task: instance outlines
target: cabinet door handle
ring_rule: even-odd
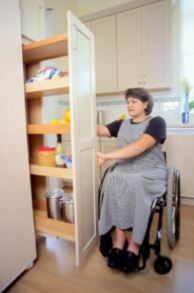
[[[141,77],[139,74],[138,79],[138,83],[140,86],[142,82]]]

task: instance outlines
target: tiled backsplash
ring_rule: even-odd
[[[165,93],[156,93],[158,94],[153,94],[154,104],[152,115],[153,116],[159,115],[163,117],[167,123],[168,128],[186,128],[184,127],[194,128],[194,111],[190,113],[189,120],[189,124],[183,124],[181,120],[181,111],[182,105],[181,98],[171,95],[169,97],[169,93],[163,94]],[[124,96],[105,96],[103,97],[98,97],[96,103],[97,111],[103,111],[103,116],[104,124],[111,122],[118,118],[122,113],[127,115],[126,102]],[[51,111],[47,110],[47,113],[50,113],[50,117],[46,117],[47,122],[53,119],[62,119],[63,114],[64,110],[68,108],[69,106],[68,96],[55,98],[55,111]],[[53,108],[53,103],[51,103],[51,104]],[[51,117],[52,115],[55,117]]]

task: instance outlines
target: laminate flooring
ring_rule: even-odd
[[[181,236],[179,241],[174,249],[170,250],[167,245],[165,233],[165,223],[163,229],[162,254],[166,255],[171,257],[173,262],[173,269],[168,275],[160,275],[155,272],[152,265],[155,258],[152,252],[147,264],[146,269],[140,272],[128,274],[109,269],[106,265],[105,259],[100,254],[98,250],[98,242],[94,247],[88,256],[87,260],[83,266],[78,268],[75,265],[74,244],[70,242],[50,237],[46,238],[40,237],[37,242],[38,248],[38,259],[32,268],[20,276],[5,292],[16,293],[105,293],[109,292],[114,293],[123,293],[127,292],[136,293],[143,293],[147,292],[158,293],[194,293],[194,206],[181,206]]]

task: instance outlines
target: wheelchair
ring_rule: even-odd
[[[166,274],[171,271],[173,265],[172,261],[169,257],[161,255],[162,224],[163,220],[163,215],[164,207],[166,207],[166,224],[167,242],[170,249],[173,249],[180,237],[180,174],[179,170],[172,166],[168,167],[168,171],[167,188],[165,193],[160,197],[153,200],[151,208],[150,215],[146,232],[144,238],[144,240],[140,248],[138,265],[137,270],[139,271],[145,269],[147,261],[150,255],[150,251],[153,250],[156,256],[153,265],[155,271],[159,274]],[[101,253],[104,257],[107,257],[112,248],[112,238],[111,234],[114,229],[114,226],[109,232],[104,235],[100,236],[100,244],[99,249]],[[98,192],[98,215],[100,218],[100,212],[103,200],[104,194],[104,180],[108,173],[113,171],[116,165],[115,164],[106,170],[103,176]],[[156,214],[158,214],[158,219],[155,239],[155,243],[150,243],[150,232],[153,220],[153,219]]]

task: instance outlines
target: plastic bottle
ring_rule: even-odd
[[[61,134],[57,134],[57,143],[55,156],[56,164],[57,167],[65,167],[64,160],[63,161],[63,156],[64,152],[62,144],[62,136]]]
[[[187,124],[189,121],[189,97],[187,95],[184,97],[184,101],[182,113],[182,123]]]

